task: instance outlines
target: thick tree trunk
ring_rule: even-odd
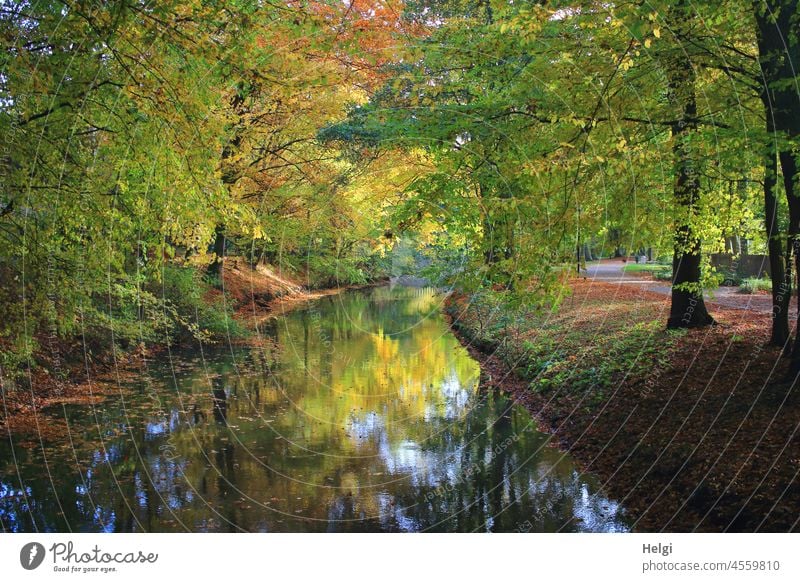
[[[693,229],[691,219],[695,211],[695,203],[699,193],[696,181],[688,176],[686,171],[683,167],[679,172],[675,187],[676,202],[684,214],[688,213],[687,219],[676,229],[673,260],[673,275],[671,307],[667,327],[673,329],[703,326],[713,324],[714,320],[708,312],[704,302],[701,285],[701,256],[700,241]]]
[[[791,295],[791,268],[787,272],[784,254],[779,234],[777,213],[778,209],[775,194],[775,187],[777,183],[777,160],[774,150],[768,148],[765,158],[764,197],[765,213],[765,222],[772,287],[772,330],[770,343],[777,346],[785,347],[789,339],[789,325],[788,321],[789,303]],[[771,129],[771,123],[768,119],[767,127]]]
[[[788,253],[787,261],[794,261],[794,285],[798,295],[798,318],[795,328],[795,337],[791,355],[791,370],[796,373],[800,373],[800,193],[797,182],[797,164],[792,151],[785,150],[780,153],[781,168],[783,176],[786,195],[789,206],[789,228],[787,249]]]
[[[695,221],[700,193],[700,184],[695,170],[691,147],[692,134],[697,130],[697,110],[695,90],[695,76],[691,60],[680,50],[666,65],[670,101],[678,111],[681,120],[672,126],[675,179],[673,194],[677,212],[677,219],[674,240],[672,299],[667,328],[683,328],[703,326],[713,324],[714,320],[708,312],[704,302],[701,283],[701,241],[695,229]],[[678,26],[687,13],[682,4],[677,4],[672,15],[672,20],[678,20]]]
[[[235,161],[237,153],[241,146],[246,127],[243,121],[246,110],[245,104],[247,92],[240,85],[231,98],[230,103],[231,110],[235,113],[238,123],[234,125],[231,139],[223,146],[220,167],[221,181],[228,190],[229,194],[233,199],[232,189],[240,178],[242,170]],[[224,224],[218,223],[215,228],[215,236],[213,245],[214,259],[207,271],[210,276],[218,276],[222,274],[222,270],[226,244],[226,228]],[[250,91],[255,90],[251,87]]]
[[[666,326],[671,329],[695,327],[713,324],[714,320],[707,310],[699,284],[701,273],[701,256],[699,251],[692,253],[684,251],[685,241],[692,236],[690,229],[682,228],[676,236],[677,241],[673,259],[673,282],[670,315]]]

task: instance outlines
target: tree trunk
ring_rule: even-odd
[[[697,128],[697,112],[695,88],[695,74],[690,60],[681,49],[666,64],[669,100],[677,110],[680,121],[672,126],[675,179],[673,195],[678,215],[674,239],[672,300],[670,314],[667,324],[667,328],[687,328],[713,324],[714,320],[708,312],[704,302],[701,283],[701,241],[694,227],[700,193],[700,186],[695,169],[691,149],[691,139]],[[687,16],[682,4],[675,6],[672,19],[679,22]]]
[[[231,139],[223,146],[220,167],[221,180],[230,195],[233,199],[232,189],[241,176],[241,169],[234,160],[242,144],[243,137],[246,128],[242,121],[245,111],[246,92],[242,86],[238,86],[230,100],[230,108],[235,113],[237,122],[234,126]],[[226,228],[224,224],[218,223],[215,228],[215,236],[213,245],[214,259],[207,271],[210,276],[221,276],[226,243]],[[254,90],[251,86],[250,91]]]
[[[767,148],[765,159],[764,197],[766,233],[772,285],[772,330],[770,343],[777,346],[785,347],[789,339],[789,325],[788,321],[789,301],[791,294],[791,270],[787,271],[781,242],[778,230],[777,201],[775,197],[775,188],[777,181],[777,161],[775,153],[771,148]],[[767,126],[769,132],[772,124],[768,116]]]
[[[800,232],[800,200],[796,183],[797,167],[791,145],[785,138],[796,140],[800,135],[800,97],[796,89],[794,69],[800,61],[800,41],[795,20],[798,14],[798,0],[779,0],[769,3],[753,2],[756,23],[759,60],[764,86],[762,94],[767,120],[767,128],[777,143],[789,211],[789,222],[783,285],[776,292],[775,285],[776,278],[773,271],[773,310],[776,310],[776,299],[782,300],[781,309],[788,314],[788,304],[791,296],[792,268],[792,256],[794,260],[795,279],[800,277],[800,255],[798,251]],[[795,329],[795,340],[791,354],[791,368],[794,373],[800,372],[800,345]],[[767,181],[773,189],[778,177],[774,174],[765,181],[765,209],[768,220],[771,215],[767,206]],[[800,295],[800,280],[795,280],[795,289]],[[773,327],[783,324],[773,318]],[[777,332],[773,328],[773,342]],[[780,330],[777,334],[780,338],[784,332]],[[773,252],[770,246],[770,261]]]
[[[795,338],[791,354],[791,370],[796,373],[800,373],[800,199],[797,182],[797,164],[793,152],[787,149],[780,152],[780,158],[785,190],[789,208],[789,228],[787,246],[787,262],[794,260],[794,285],[798,295],[797,307],[799,316],[795,327]],[[788,278],[791,282],[791,272]],[[792,296],[787,292],[787,297]]]
[[[225,248],[225,229],[224,225],[218,224],[215,229],[215,237],[213,249],[214,255],[214,259],[208,268],[208,275],[217,276],[221,275]]]
[[[676,243],[676,248],[673,258],[673,283],[670,315],[666,326],[670,329],[696,327],[713,324],[714,320],[707,310],[699,285],[701,270],[701,257],[699,251],[694,253],[682,252],[677,249],[684,248],[684,242]],[[676,236],[676,240],[685,241],[691,236],[691,231],[682,227]]]
[[[587,243],[583,243],[583,253],[584,261],[590,261],[595,260],[590,247]]]

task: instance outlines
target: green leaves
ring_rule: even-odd
[[[213,260],[208,248],[217,227],[223,225],[231,252],[284,260],[292,271],[304,273],[312,262],[321,273],[346,272],[350,280],[361,280],[394,243],[380,236],[388,229],[413,231],[422,251],[442,258],[443,281],[474,287],[493,286],[523,297],[556,298],[563,283],[562,267],[587,240],[608,254],[616,247],[654,247],[657,256],[673,249],[675,226],[690,227],[706,252],[723,248],[726,237],[737,235],[762,245],[758,188],[764,146],[785,150],[791,145],[786,135],[766,135],[759,101],[754,31],[748,9],[732,2],[685,6],[682,19],[671,2],[611,5],[607,3],[408,2],[402,16],[393,7],[368,1],[275,6],[247,1],[233,3],[167,1],[151,6],[122,2],[85,9],[82,3],[28,3],[0,14],[0,32],[6,44],[0,81],[0,126],[4,135],[0,217],[0,264],[13,296],[25,296],[27,313],[50,313],[74,327],[76,306],[101,297],[110,283],[156,279],[163,265],[184,260],[200,268]],[[671,196],[682,165],[674,163],[678,149],[698,182],[697,196],[684,206]],[[791,83],[784,77],[769,89],[784,94]],[[693,112],[685,108],[689,88],[696,96]]]

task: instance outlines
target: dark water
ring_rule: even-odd
[[[0,441],[0,520],[5,531],[626,531],[627,525],[620,506],[597,492],[597,482],[577,471],[570,458],[551,446],[527,413],[500,395],[477,391],[478,366],[451,335],[439,311],[439,297],[428,289],[381,288],[326,298],[272,321],[263,332],[275,340],[276,348],[206,348],[148,364],[146,372],[97,406],[73,405],[51,409],[52,422],[69,426],[63,438],[43,442],[29,436]]]

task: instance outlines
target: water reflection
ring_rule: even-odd
[[[64,408],[71,434],[62,441],[47,443],[43,453],[37,441],[11,443],[0,442],[0,523],[8,531],[624,531],[627,524],[619,506],[598,493],[596,483],[577,472],[570,459],[549,445],[528,414],[501,395],[477,391],[478,368],[448,330],[438,310],[438,297],[428,289],[378,289],[327,298],[275,320],[269,329],[278,351],[228,348],[151,364],[131,390],[94,407],[71,406]]]
[[[214,419],[221,424],[225,424],[227,416],[227,399],[228,397],[224,387],[225,382],[223,378],[213,378],[212,402]]]

